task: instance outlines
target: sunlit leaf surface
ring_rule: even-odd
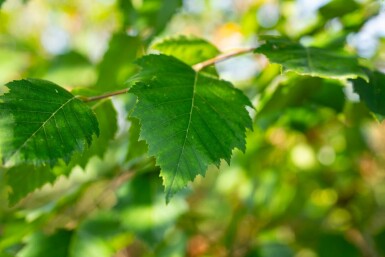
[[[248,99],[228,82],[210,77],[197,73],[187,65],[172,57],[161,55],[148,55],[137,62],[144,69],[137,75],[140,81],[129,90],[138,96],[138,102],[132,115],[139,119],[142,127],[141,138],[146,140],[149,146],[149,154],[157,157],[157,163],[161,168],[161,175],[164,181],[167,202],[175,192],[184,187],[198,175],[204,175],[209,164],[219,165],[221,158],[229,162],[233,148],[245,150],[245,134],[246,128],[252,128],[251,120],[244,106],[251,106]]]
[[[12,162],[16,164],[25,163],[29,163],[37,165],[42,164],[48,164],[52,166],[56,163],[58,159],[64,159],[67,163],[75,151],[83,151],[86,145],[91,144],[93,134],[99,135],[98,122],[93,112],[89,107],[67,91],[51,82],[41,80],[27,79],[8,83],[9,92],[0,97],[0,149],[4,163]]]
[[[359,66],[357,58],[344,52],[333,49],[327,49],[311,47],[306,47],[300,44],[281,37],[276,37],[266,36],[260,38],[266,42],[255,50],[255,52],[263,54],[273,63],[277,63],[283,66],[282,67],[283,71],[293,71],[299,74],[329,78],[343,79],[360,77],[367,80],[367,76]]]
[[[151,48],[159,51],[164,54],[173,56],[178,59],[188,64],[192,65],[206,60],[214,57],[220,53],[218,49],[215,46],[203,39],[190,36],[178,36],[172,37],[165,38],[154,43]]]

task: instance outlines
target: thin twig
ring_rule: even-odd
[[[108,93],[101,95],[89,97],[79,96],[78,98],[82,100],[84,102],[90,102],[99,100],[107,98],[118,95],[126,94],[129,90],[127,87],[126,89],[124,89],[113,92]]]
[[[194,65],[193,68],[194,70],[198,72],[203,69],[214,64],[228,59],[235,56],[251,52],[255,50],[255,48],[243,48],[241,49],[237,49],[230,52],[219,55],[215,57],[202,62]]]
[[[237,49],[230,52],[219,55],[215,57],[202,62],[196,64],[191,67],[197,72],[216,63],[223,61],[235,56],[251,52],[255,50],[255,48],[244,48],[240,49]],[[129,88],[128,88],[117,91],[108,93],[102,95],[89,97],[83,96],[78,96],[78,98],[84,102],[90,102],[99,100],[112,97],[117,95],[126,94],[129,90]]]

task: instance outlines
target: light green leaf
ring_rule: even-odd
[[[189,66],[172,57],[163,55],[148,55],[137,62],[143,68],[137,77],[140,81],[132,87],[130,91],[138,96],[138,102],[132,115],[141,121],[141,139],[146,140],[149,146],[149,154],[155,156],[160,167],[166,191],[166,201],[168,202],[173,194],[184,187],[198,175],[204,175],[209,164],[220,165],[220,159],[224,159],[229,163],[233,147],[245,151],[245,134],[246,128],[252,128],[252,123],[245,106],[251,106],[250,101],[239,90],[234,88],[231,83],[197,73]]]
[[[140,125],[138,119],[129,117],[131,118],[128,119],[131,124],[130,125],[129,133],[128,152],[127,150],[126,160],[134,163],[141,160],[143,157],[147,159],[148,158],[147,154],[148,150],[147,144],[142,140],[139,140],[140,134]]]
[[[107,257],[114,256],[114,253],[132,243],[133,237],[130,232],[123,228],[121,223],[122,219],[113,212],[100,212],[87,219],[79,225],[72,238],[69,256],[74,257],[82,257],[86,256],[93,257]]]
[[[94,88],[101,92],[112,91],[124,87],[124,83],[129,76],[137,70],[137,66],[133,64],[135,59],[136,60],[140,51],[141,46],[141,42],[139,37],[130,36],[124,33],[118,33],[114,34],[109,43],[109,47],[104,56],[101,62],[98,67],[98,78]]]
[[[376,114],[377,118],[383,119],[384,118],[379,116],[385,116],[385,74],[376,71],[369,75],[370,81],[369,83],[361,79],[353,80],[354,91],[359,94],[361,101],[365,102],[366,106],[374,113]]]
[[[91,144],[93,134],[99,135],[98,121],[90,108],[70,93],[57,85],[48,81],[31,79],[10,82],[6,86],[10,91],[0,97],[0,151],[2,155],[3,163],[7,163],[18,164],[27,163],[35,165],[44,165],[48,164],[52,167],[60,158],[67,162],[75,151],[83,151],[86,144]]]
[[[355,78],[360,77],[366,80],[368,80],[367,76],[359,65],[357,58],[341,50],[317,48],[313,47],[306,47],[298,43],[279,37],[266,36],[261,38],[267,42],[255,50],[255,52],[263,54],[273,63],[277,63],[283,66],[282,67],[283,71],[292,71],[302,75],[307,75],[327,78],[342,79]]]
[[[151,47],[152,49],[157,50],[164,54],[173,56],[182,61],[190,65],[196,64],[198,63],[214,57],[220,54],[220,52],[215,46],[203,39],[195,37],[179,36],[173,37],[168,37],[154,43]]]

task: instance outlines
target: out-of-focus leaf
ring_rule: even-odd
[[[165,205],[163,197],[159,197],[163,190],[158,175],[153,173],[147,173],[140,176],[134,177],[132,181],[121,187],[118,193],[118,202],[114,209],[120,216],[121,226],[138,236],[150,246],[155,246],[164,240],[168,229],[177,222],[180,216],[187,211],[187,204],[184,199],[180,198],[173,199],[173,201],[167,205]],[[146,191],[142,189],[146,187]]]
[[[278,256],[283,257],[293,257],[294,255],[293,251],[287,246],[279,243],[269,243],[261,246],[260,248],[258,257],[274,257]]]
[[[156,250],[156,256],[159,257],[180,256],[186,256],[186,251],[188,240],[187,242],[188,238],[187,235],[181,230],[177,231],[173,231],[173,233],[166,236],[163,241]]]
[[[154,36],[161,32],[166,26],[172,17],[176,12],[182,5],[182,0],[170,0],[166,1],[160,0],[132,1],[120,0],[120,7],[124,16],[125,25],[130,27],[138,32],[147,36]]]
[[[325,80],[325,78],[322,82],[321,87],[316,90],[315,91],[313,95],[311,95],[310,100],[315,103],[319,105],[328,107],[334,109],[337,113],[342,112],[344,107],[345,101],[345,95],[343,91],[343,86],[341,82],[340,81],[332,80]],[[334,97],[329,97],[332,96]]]
[[[189,66],[172,57],[163,55],[148,55],[139,60],[138,64],[143,68],[137,77],[140,82],[136,83],[129,91],[138,96],[138,102],[132,115],[141,121],[141,138],[147,141],[149,148],[149,154],[157,157],[157,163],[161,168],[161,174],[163,178],[166,192],[166,201],[168,202],[173,194],[183,188],[198,175],[204,175],[209,164],[220,165],[220,158],[230,162],[232,149],[236,147],[245,151],[245,136],[246,128],[252,128],[251,120],[244,106],[251,106],[250,102],[242,93],[228,82],[210,77],[197,73]]]
[[[0,0],[0,9],[2,6],[5,1],[6,0]]]
[[[99,74],[95,87],[96,90],[105,92],[108,91],[112,91],[120,88],[124,88],[124,83],[131,74],[136,71],[137,68],[133,61],[137,58],[141,48],[141,42],[139,37],[135,37],[122,33],[116,33],[110,40],[108,49],[103,58],[98,68]]]
[[[28,53],[20,49],[8,49],[5,45],[10,43],[2,44],[1,40],[5,39],[3,36],[0,40],[0,71],[1,69],[0,76],[0,85],[4,85],[11,80],[18,77],[22,74],[23,70],[27,68],[28,64]],[[0,91],[1,94],[1,88]]]
[[[356,57],[345,52],[332,49],[327,49],[311,47],[306,47],[300,44],[281,37],[265,36],[260,39],[267,41],[263,45],[256,49],[255,52],[263,54],[273,63],[277,63],[283,66],[282,67],[283,71],[292,71],[302,75],[307,75],[328,78],[343,79],[360,77],[367,80],[367,76],[359,65]]]
[[[198,63],[214,57],[220,53],[218,49],[213,45],[205,40],[200,38],[189,36],[180,36],[170,37],[166,38],[154,43],[151,48],[159,51],[164,54],[173,56],[189,65],[197,64]]]
[[[69,251],[70,242],[72,237],[72,231],[60,230],[54,234],[50,235],[43,234],[42,232],[37,232],[31,236],[26,247],[25,247],[18,253],[17,257],[39,257],[43,256],[48,257],[66,257],[70,256]]]
[[[346,240],[344,236],[339,234],[323,234],[319,240],[319,244],[317,250],[318,256],[321,257],[336,257],[345,256],[354,257],[358,257],[362,256],[360,252],[353,244]]]
[[[290,77],[285,81],[281,82],[277,87],[271,89],[272,93],[267,89],[264,96],[264,101],[261,101],[256,118],[257,123],[264,129],[281,117],[284,112],[288,113],[288,108],[298,107],[297,110],[293,110],[292,114],[301,112],[299,108],[304,108],[303,114],[314,112],[314,106],[322,106],[331,108],[338,112],[342,112],[345,102],[345,97],[343,92],[341,83],[339,81],[322,79],[317,77],[303,76],[294,75]],[[303,118],[304,123],[308,115],[298,117],[298,122]],[[317,120],[316,116],[310,114],[312,122],[313,121]],[[329,97],[332,93],[333,98]],[[313,110],[309,109],[310,106]]]
[[[86,144],[91,144],[93,134],[99,135],[99,131],[98,122],[95,115],[89,107],[67,91],[55,84],[44,80],[29,79],[10,82],[6,86],[11,90],[0,97],[0,150],[2,154],[3,163],[12,162],[16,164],[27,163],[36,165],[47,164],[53,166],[60,158],[68,162],[74,151],[83,151]]]
[[[100,133],[99,137],[94,139],[93,144],[81,154],[76,154],[69,164],[71,166],[79,165],[83,168],[85,168],[88,162],[91,157],[96,156],[103,158],[103,157],[109,146],[110,141],[113,139],[118,128],[117,125],[117,113],[111,101],[108,100],[96,105],[93,109],[94,111],[99,123]]]
[[[140,156],[146,155],[148,149],[147,145],[145,141],[139,139],[140,135],[140,124],[138,119],[132,118],[128,118],[131,123],[131,125],[129,131],[129,142],[127,155],[126,159],[129,161],[133,161],[137,158],[142,157]]]
[[[290,106],[295,106],[303,104],[306,99],[308,98],[321,87],[322,79],[318,78],[307,77],[299,77],[295,76],[294,79],[290,79],[287,81],[281,83],[277,88],[273,88],[271,93],[267,92],[265,93],[271,95],[264,95],[264,100],[258,109],[257,116],[257,120],[273,114],[282,112],[286,108]]]
[[[7,171],[7,184],[12,188],[8,196],[9,203],[11,206],[15,204],[27,195],[32,192],[41,187],[45,184],[54,182],[56,178],[56,175],[52,173],[48,167],[41,167],[37,168],[33,166],[21,165],[23,166],[16,166],[12,168]]]
[[[333,0],[319,9],[320,14],[326,19],[331,19],[335,17],[341,17],[347,14],[357,10],[360,6],[359,5],[356,1],[352,0]]]
[[[207,41],[203,39],[191,36],[177,36],[166,38],[154,43],[151,48],[160,52],[164,54],[173,56],[187,64],[191,65],[196,64],[214,57],[219,55],[220,51],[213,45]],[[218,76],[215,66],[208,66],[200,72],[207,72],[215,76]]]
[[[130,243],[133,239],[130,233],[124,230],[118,217],[113,215],[110,213],[101,213],[95,217],[91,218],[80,225],[74,234],[71,243],[71,247],[69,256],[74,257],[92,256],[109,257],[122,248]]]
[[[5,253],[0,253],[0,257],[14,257],[12,255]]]
[[[83,55],[77,52],[72,51],[67,53],[59,55],[52,59],[49,65],[48,69],[46,73],[43,77],[44,80],[54,81],[58,84],[67,86],[71,87],[88,86],[95,82],[96,77],[96,73],[93,64]]]
[[[385,239],[385,229],[383,229],[380,233],[376,234],[374,238],[376,245],[376,247],[379,252],[382,256],[385,256],[385,243],[384,245]]]
[[[372,112],[375,113],[378,118],[382,120],[383,118],[380,116],[385,116],[385,74],[376,71],[376,72],[371,73],[369,77],[371,81],[367,82],[362,79],[353,80],[354,91],[359,94],[361,101],[363,101]]]

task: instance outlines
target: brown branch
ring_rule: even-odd
[[[78,96],[78,98],[84,102],[90,102],[99,100],[112,97],[113,96],[125,94],[130,90],[127,88],[125,89],[124,89],[108,93],[101,95],[89,97],[82,96]]]
[[[215,57],[202,62],[196,64],[191,67],[197,72],[201,71],[201,70],[214,64],[228,59],[242,54],[249,53],[255,50],[255,48],[244,48],[240,49],[237,49],[230,52],[219,55]],[[125,94],[129,91],[128,87],[127,89],[123,89],[118,91],[107,93],[102,95],[89,97],[83,96],[78,96],[78,98],[84,102],[90,102],[99,100],[112,97],[118,95]]]
[[[223,61],[236,56],[254,51],[256,49],[254,48],[243,48],[241,49],[236,49],[230,52],[219,55],[215,57],[194,65],[193,64],[193,69],[197,72],[216,63]]]

